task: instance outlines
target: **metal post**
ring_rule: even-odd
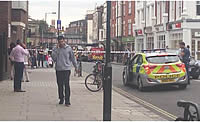
[[[107,35],[106,46],[106,59],[105,68],[104,77],[105,75],[103,82],[104,92],[103,99],[104,97],[103,102],[103,121],[111,121],[111,105],[112,101],[111,103],[112,97],[112,67],[110,61],[110,24],[111,8],[111,1],[107,1],[107,25],[106,23],[107,28],[106,37]]]
[[[60,20],[60,0],[58,2],[58,20]],[[57,26],[58,32],[58,36],[59,38],[59,33],[60,31],[58,27]]]
[[[45,23],[48,23],[46,22],[47,18],[47,13],[45,13]]]

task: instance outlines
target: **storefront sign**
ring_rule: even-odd
[[[175,26],[175,28],[181,28],[181,23],[176,23]]]
[[[143,35],[142,30],[136,30],[136,35]]]

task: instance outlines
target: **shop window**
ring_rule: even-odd
[[[132,45],[132,51],[135,51],[135,42],[133,42]]]
[[[191,49],[192,53],[191,54],[194,58],[195,54],[195,40],[192,40],[192,42],[191,46],[192,44]]]
[[[198,46],[197,44],[198,50],[199,52],[200,50],[200,41],[198,41]]]
[[[196,5],[197,15],[200,15],[200,1],[196,1]]]

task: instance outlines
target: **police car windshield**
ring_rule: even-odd
[[[149,63],[162,64],[170,63],[174,63],[179,61],[179,57],[176,55],[167,55],[163,56],[151,56],[146,58]]]

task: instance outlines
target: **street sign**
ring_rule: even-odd
[[[57,29],[59,29],[60,31],[61,27],[61,20],[57,20]]]

